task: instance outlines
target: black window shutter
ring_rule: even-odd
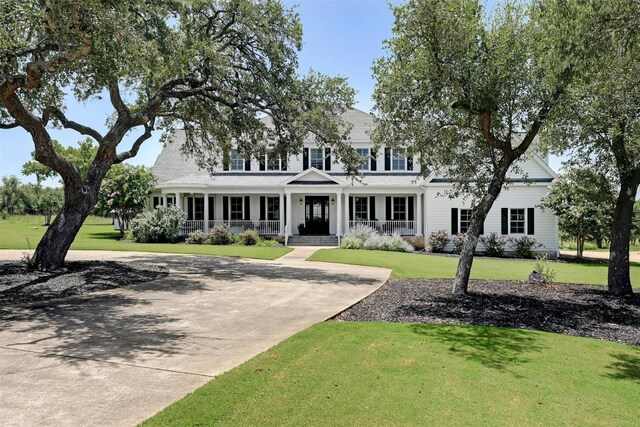
[[[281,161],[281,170],[283,171],[287,171],[288,163],[288,157],[286,156],[284,156]]]
[[[325,148],[325,165],[324,170],[326,171],[330,171],[331,169],[331,148],[327,148],[329,147]]]
[[[391,170],[391,149],[389,148],[385,148],[384,153],[384,160],[385,164],[384,166],[384,170],[387,171]]]
[[[414,196],[409,196],[408,199],[408,221],[413,221],[414,219]]]
[[[266,169],[266,156],[261,156],[259,162],[259,170],[261,171],[265,171]]]
[[[457,235],[458,233],[458,209],[456,208],[451,208],[451,235]]]
[[[352,221],[353,221],[354,217],[354,200],[353,196],[349,196],[349,220]]]
[[[287,209],[288,197],[284,197],[284,206],[279,214],[283,216],[284,220],[285,228],[287,224],[287,214],[286,216]],[[284,233],[284,230],[283,231]]]
[[[377,151],[373,150],[371,150],[370,171],[376,171],[377,169]]]
[[[534,223],[534,212],[535,212],[534,208],[528,208],[527,211],[527,235],[531,235],[535,234]]]
[[[478,234],[483,235],[484,235],[484,220],[480,225],[480,233]]]
[[[389,221],[393,220],[392,211],[392,199],[390,196],[386,196],[385,201],[386,207],[385,218],[388,222]]]
[[[251,169],[251,159],[249,158],[245,160],[245,171],[250,171]]]
[[[260,196],[260,220],[266,220],[266,197],[264,196]]]
[[[229,197],[227,196],[223,196],[223,220],[227,221],[229,218]]]
[[[305,170],[309,169],[309,149],[307,148],[303,148],[303,170]]]
[[[223,159],[223,171],[229,171],[229,160],[228,156],[225,156]]]
[[[374,220],[376,219],[375,202],[376,199],[375,196],[370,196],[369,201],[369,219],[373,221]]]
[[[413,165],[414,161],[413,157],[408,157],[407,160],[407,170],[409,171],[413,171]]]
[[[244,199],[244,220],[250,220],[250,196],[245,196]]]
[[[187,218],[189,220],[194,220],[193,200],[193,197],[188,197],[187,200],[188,201]]]
[[[501,211],[501,234],[504,235],[508,235],[509,233],[508,223],[509,215],[508,208],[502,208]]]
[[[214,206],[214,202],[215,200],[213,196],[209,196],[208,199],[208,209],[209,213],[208,214],[209,220],[214,220],[214,210],[215,212]]]

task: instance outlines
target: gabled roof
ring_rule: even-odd
[[[294,176],[282,181],[280,185],[317,185],[321,184],[330,185],[342,185],[346,184],[345,181],[341,180],[322,171],[312,167]]]

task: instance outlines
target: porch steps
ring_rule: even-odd
[[[298,236],[300,235],[289,236],[288,243],[289,246],[338,246],[338,236],[328,236],[322,235],[316,236],[312,235]]]

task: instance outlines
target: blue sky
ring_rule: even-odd
[[[374,59],[383,55],[383,40],[390,38],[394,18],[386,0],[284,0],[288,6],[298,5],[297,10],[301,17],[304,33],[303,38],[304,46],[299,56],[300,70],[304,72],[311,68],[326,74],[347,77],[351,86],[357,90],[356,107],[365,111],[370,111],[373,104],[371,98],[374,87],[374,82],[370,68]],[[22,164],[29,160],[33,144],[28,134],[20,129],[0,132],[0,176],[15,175],[26,181],[35,182],[34,177],[23,177],[20,172]],[[70,99],[68,103],[67,116],[75,121],[92,126],[100,131],[105,131],[105,120],[112,110],[107,101],[91,101],[85,105]],[[136,158],[132,159],[130,163],[151,166],[162,148],[158,141],[159,133],[144,144]],[[73,131],[52,130],[52,135],[65,145],[74,145],[81,137]],[[128,136],[119,149],[123,150],[134,141],[138,133],[133,133]],[[557,169],[559,162],[554,158],[551,166]],[[400,4],[400,0],[392,0],[391,4]],[[55,180],[46,184],[55,185]]]

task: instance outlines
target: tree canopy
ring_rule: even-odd
[[[134,157],[143,143],[158,129],[167,135],[177,128],[185,129],[185,152],[192,154],[200,166],[210,170],[219,162],[232,143],[236,143],[245,157],[267,149],[284,154],[298,151],[307,135],[311,135],[322,145],[333,145],[336,155],[354,159],[346,141],[349,130],[339,116],[352,105],[354,93],[343,78],[332,78],[313,72],[301,76],[297,70],[297,53],[302,43],[302,31],[298,15],[275,0],[193,0],[178,2],[171,0],[134,0],[125,2],[74,0],[47,2],[39,0],[9,0],[0,3],[3,24],[0,28],[0,128],[21,127],[31,135],[35,146],[35,159],[60,175],[65,185],[65,202],[62,210],[39,244],[35,254],[35,265],[41,268],[56,268],[62,265],[67,251],[82,223],[97,201],[99,185],[111,166]],[[57,151],[49,132],[50,126],[62,126],[97,141],[97,151],[85,177],[63,153]],[[90,103],[96,97],[107,97],[114,109],[104,134],[65,115],[66,94]],[[122,150],[118,147],[127,135],[135,135],[131,148]]]

